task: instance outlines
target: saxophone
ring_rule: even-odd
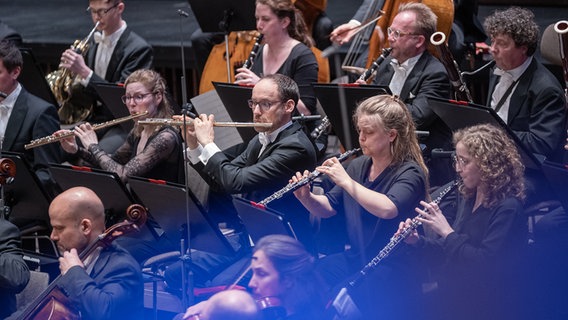
[[[61,124],[72,124],[86,119],[90,114],[93,107],[92,102],[87,105],[75,105],[71,101],[73,94],[73,85],[77,76],[66,68],[60,67],[59,69],[47,74],[46,79],[60,107],[58,111]],[[84,56],[89,46],[89,42],[99,24],[98,21],[85,39],[81,40],[76,40],[71,47],[72,50]]]

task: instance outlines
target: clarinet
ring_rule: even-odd
[[[323,118],[321,123],[310,133],[310,137],[314,140],[318,139],[321,135],[321,134],[327,130],[327,129],[331,124],[328,117],[327,116]]]
[[[242,67],[247,69],[251,68],[254,62],[254,60],[258,53],[260,49],[260,44],[262,41],[264,35],[262,33],[257,36],[255,42],[249,56],[245,62]]]
[[[264,206],[273,201],[280,198],[290,191],[293,191],[309,183],[319,176],[322,173],[314,169],[309,175],[302,179],[296,182],[290,183],[283,188],[279,190],[256,204]],[[345,160],[354,154],[358,153],[362,149],[356,148],[345,152],[339,155],[337,159],[341,162]]]
[[[449,79],[454,89],[455,100],[464,101],[473,102],[472,97],[463,79],[462,74],[459,70],[457,63],[454,58],[446,43],[446,35],[442,32],[436,32],[431,36],[430,41],[431,43],[436,46],[440,55],[440,61],[444,66],[447,71]]]
[[[349,286],[353,288],[359,285],[364,278],[370,272],[377,267],[380,262],[385,258],[405,239],[422,223],[416,219],[421,216],[419,215],[412,219],[410,225],[402,230],[398,235],[392,237],[387,245],[366,265],[365,265],[356,278],[349,282]],[[441,202],[445,196],[447,196],[453,189],[459,185],[460,180],[454,180],[453,183],[440,192],[438,196],[433,202],[437,204]]]
[[[374,61],[373,62],[369,68],[360,76],[359,80],[362,80],[366,82],[373,74],[378,68],[380,65],[392,51],[392,48],[384,48],[382,51],[381,55]]]

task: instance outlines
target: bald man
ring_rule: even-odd
[[[260,311],[254,299],[248,292],[241,290],[226,290],[215,294],[209,299],[205,301],[188,308],[183,317],[178,316],[174,319],[185,319],[189,318],[193,315],[198,314],[200,320],[221,320],[225,319],[238,320],[255,320],[260,319]]]
[[[87,257],[79,258],[79,254],[92,244],[97,242],[98,236],[104,233],[105,229],[104,207],[102,201],[92,190],[82,187],[76,187],[67,190],[56,197],[52,202],[49,208],[49,215],[52,228],[51,239],[56,242],[61,255],[59,259],[61,276],[58,282],[59,286],[67,295],[71,305],[81,313],[82,319],[143,319],[143,281],[139,265],[128,252],[114,244],[107,246],[102,246]]]

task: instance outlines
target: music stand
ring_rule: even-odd
[[[226,66],[228,82],[230,82],[231,69],[228,42],[228,36],[230,31],[244,31],[256,29],[255,20],[255,1],[251,0],[242,0],[238,1],[230,0],[213,0],[212,2],[200,0],[189,0],[190,6],[195,16],[200,27],[203,32],[224,32]]]
[[[109,83],[95,83],[94,86],[97,93],[104,105],[108,110],[115,120],[116,119],[125,117],[130,116],[130,114],[127,107],[122,103],[121,98],[125,93],[125,87],[120,85]],[[127,133],[134,127],[133,121],[126,121],[119,124]]]
[[[243,198],[239,197],[233,197],[233,203],[253,242],[257,242],[261,238],[270,234],[281,234],[290,236],[298,239],[290,223],[282,214],[275,210],[265,206],[261,206]]]
[[[494,125],[503,129],[515,143],[523,161],[525,167],[537,170],[540,170],[542,162],[539,158],[524,146],[517,136],[497,114],[493,109],[483,106],[467,102],[459,102],[451,100],[429,97],[428,100],[431,108],[446,124],[453,132],[463,128],[479,124],[488,123]]]
[[[49,224],[48,208],[52,199],[44,189],[39,179],[26,159],[20,154],[6,151],[2,151],[2,157],[10,159],[14,161],[16,168],[16,174],[12,183],[3,185],[5,205],[10,208],[9,215],[9,220],[19,227],[24,227],[24,224],[31,221],[36,222],[40,221]]]
[[[252,95],[252,86],[246,86],[229,83],[213,82],[214,87],[230,117],[233,122],[252,122],[252,113],[248,107],[248,101]],[[248,142],[257,134],[253,127],[239,127],[237,130],[243,141]]]
[[[27,48],[19,48],[23,58],[23,67],[18,80],[25,89],[34,95],[39,97],[53,105],[59,108],[59,104],[56,99],[36,59],[31,50]]]
[[[185,186],[164,181],[160,181],[139,177],[129,177],[128,183],[132,191],[140,200],[148,210],[149,213],[156,221],[164,231],[167,237],[174,243],[180,243],[182,235],[186,236],[188,234],[183,232],[187,227],[186,204],[186,196],[189,196],[189,218],[191,227],[190,232],[191,238],[189,242],[192,249],[224,255],[228,256],[234,254],[234,250],[220,230],[218,226],[208,217],[202,205],[191,191],[187,192]]]
[[[107,225],[111,225],[117,222],[123,218],[127,208],[132,204],[136,202],[116,173],[93,168],[55,164],[51,164],[49,169],[53,177],[63,191],[75,187],[81,186],[89,188],[97,194],[102,201],[105,209],[105,214],[107,221]]]
[[[215,114],[215,121],[233,121],[227,111],[216,90],[211,90],[207,92],[194,97],[190,100],[196,110],[200,114]],[[215,142],[220,149],[223,150],[243,142],[239,131],[234,127],[214,127],[215,137]]]
[[[358,135],[352,122],[351,118],[358,104],[367,98],[381,94],[391,94],[390,90],[387,86],[367,85],[339,84],[327,84],[313,83],[315,94],[330,121],[330,122],[335,133],[345,149],[350,150],[359,145],[358,140]]]
[[[568,167],[561,164],[554,163],[549,161],[544,161],[541,167],[545,177],[548,181],[550,186],[556,197],[560,202],[565,211],[568,212]]]

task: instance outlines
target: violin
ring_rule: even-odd
[[[74,306],[70,304],[67,295],[59,288],[59,283],[62,276],[60,275],[38,296],[23,312],[18,318],[18,320],[57,320],[61,319],[70,320],[76,320],[81,319],[81,314]],[[107,229],[104,233],[98,236],[97,240],[88,246],[79,256],[82,261],[100,247],[109,247],[115,239],[123,235],[138,231],[142,225],[146,222],[147,216],[146,209],[142,206],[138,204],[132,204],[126,209],[127,220],[116,224]]]
[[[0,185],[3,185],[8,184],[12,182],[16,174],[16,166],[13,160],[12,160],[8,158],[1,158],[0,161]]]

